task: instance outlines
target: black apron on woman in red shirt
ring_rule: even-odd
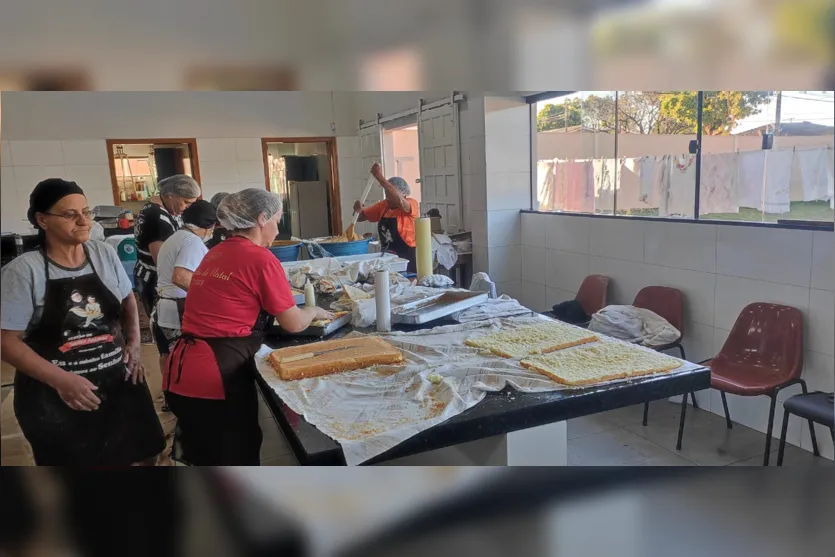
[[[93,273],[76,277],[50,279],[48,259],[44,251],[46,281],[43,312],[39,322],[27,335],[24,342],[40,356],[68,372],[81,374],[98,388],[95,393],[102,403],[95,411],[79,411],[68,407],[55,389],[20,371],[15,376],[14,409],[22,431],[32,447],[35,461],[38,465],[89,466],[127,466],[155,456],[163,450],[165,444],[163,432],[146,383],[133,384],[124,363],[124,340],[121,328],[121,302],[101,280],[85,246],[84,251]]]
[[[378,234],[380,239],[383,252],[390,252],[394,253],[400,258],[408,260],[407,272],[416,272],[416,248],[408,245],[401,236],[398,229],[396,216],[387,218],[381,218],[378,224]]]
[[[263,332],[268,322],[269,315],[261,310],[249,336],[243,337],[200,338],[184,333],[173,347],[164,379],[167,403],[177,417],[184,460],[193,465],[235,465],[258,466],[260,462],[260,449],[263,437],[258,420],[258,398],[255,380],[257,373],[254,357],[262,344]],[[195,350],[200,343],[207,345],[211,352],[210,361],[196,365],[185,366],[186,360],[206,350]],[[203,398],[178,394],[170,389],[187,392],[193,389],[211,391],[222,389],[221,398]]]

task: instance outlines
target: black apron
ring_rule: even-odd
[[[398,229],[396,217],[381,218],[378,224],[378,234],[380,238],[382,252],[394,252],[398,257],[408,260],[407,272],[411,273],[416,272],[416,248],[408,246],[401,236]]]
[[[37,326],[27,334],[25,341],[37,354],[68,372],[81,374],[99,388],[95,393],[102,403],[96,411],[78,411],[71,408],[62,400],[56,390],[22,372],[16,373],[14,407],[22,431],[32,447],[37,465],[106,466],[127,466],[157,455],[165,446],[164,436],[147,385],[126,380],[127,369],[123,361],[125,344],[120,325],[121,303],[101,280],[85,246],[84,251],[93,274],[50,280],[48,260],[44,251],[46,279],[43,314]]]
[[[228,231],[226,229],[215,227],[212,238],[206,243],[207,248],[210,249],[219,244],[226,239],[228,235]]]
[[[193,465],[235,465],[260,466],[260,449],[263,437],[258,420],[258,399],[255,379],[257,374],[254,356],[262,345],[263,333],[270,321],[268,312],[261,311],[249,337],[198,338],[184,333],[177,343],[186,343],[177,360],[169,363],[168,383],[164,387],[166,391],[166,401],[178,420],[179,442],[182,447],[184,460]],[[176,383],[182,380],[188,347],[198,341],[207,343],[216,359],[224,389],[224,400],[201,399],[181,395],[168,391],[172,382]]]

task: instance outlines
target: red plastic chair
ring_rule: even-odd
[[[633,306],[651,311],[663,318],[680,332],[679,338],[673,342],[663,346],[653,347],[656,351],[665,351],[675,348],[679,350],[682,359],[686,359],[684,348],[681,342],[684,335],[684,298],[681,291],[674,288],[662,286],[649,286],[640,290],[633,301]],[[644,407],[643,426],[647,426],[648,418],[649,402],[646,402]],[[694,407],[698,408],[694,392],[690,394]],[[683,399],[686,401],[686,394]]]
[[[585,313],[590,316],[598,312],[607,305],[607,291],[610,278],[602,275],[589,275],[583,281],[574,299],[580,303]]]
[[[728,429],[732,427],[725,393],[747,396],[768,395],[771,399],[764,459],[764,466],[768,465],[777,395],[782,389],[797,384],[801,385],[803,393],[807,393],[806,382],[800,378],[803,367],[803,340],[801,312],[793,307],[767,303],[752,303],[745,307],[737,319],[728,338],[717,356],[705,363],[711,370],[711,387],[720,391]],[[686,404],[685,399],[681,412],[677,449],[680,451],[685,418]]]

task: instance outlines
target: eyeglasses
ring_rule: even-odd
[[[60,214],[45,212],[42,214],[59,217],[67,221],[76,221],[80,218],[83,218],[85,220],[89,220],[96,216],[95,212],[91,210],[85,210],[79,213],[74,211],[65,212]]]

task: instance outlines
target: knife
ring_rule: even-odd
[[[322,351],[312,352],[295,355],[280,359],[278,363],[289,363],[311,358],[324,354],[348,349],[355,347],[353,346],[346,346],[344,347],[336,348]]]

